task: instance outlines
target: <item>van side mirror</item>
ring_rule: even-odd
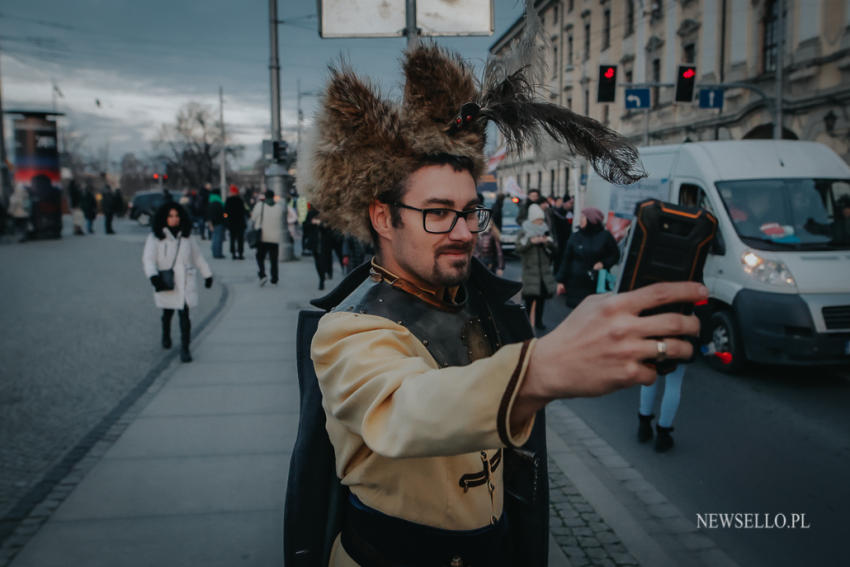
[[[712,241],[710,251],[713,255],[721,256],[725,255],[725,244],[721,232],[717,231]]]

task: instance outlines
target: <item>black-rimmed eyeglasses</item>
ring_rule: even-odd
[[[480,233],[488,227],[492,214],[491,209],[480,207],[460,211],[448,208],[418,208],[396,202],[395,206],[411,210],[422,212],[424,230],[429,233],[439,234],[450,233],[454,228],[459,218],[464,218],[468,229],[471,233]]]

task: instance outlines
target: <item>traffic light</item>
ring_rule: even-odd
[[[153,175],[153,179],[156,180],[160,179],[159,178],[159,174],[158,173],[154,173]]]
[[[600,65],[599,70],[599,77],[597,99],[597,103],[610,103],[615,101],[616,93],[617,65]]]
[[[693,102],[696,74],[696,67],[692,65],[680,65],[678,69],[675,92],[675,102]]]
[[[285,161],[288,151],[288,145],[286,141],[282,140],[274,140],[273,143],[273,159],[276,161]]]

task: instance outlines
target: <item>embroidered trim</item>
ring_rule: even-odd
[[[527,339],[523,344],[518,362],[510,379],[504,394],[502,398],[497,416],[497,426],[499,436],[503,444],[508,447],[514,446],[510,440],[510,436],[508,431],[507,414],[509,405],[517,385],[523,366],[531,339]]]
[[[459,485],[463,488],[465,493],[470,488],[482,485],[486,483],[490,475],[490,471],[495,471],[498,467],[502,458],[502,449],[499,449],[496,453],[490,460],[490,470],[488,471],[486,467],[481,472],[464,474],[459,480]]]

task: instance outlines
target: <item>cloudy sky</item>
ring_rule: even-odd
[[[81,133],[88,153],[101,156],[108,145],[110,162],[117,162],[126,151],[142,156],[151,152],[151,142],[162,123],[172,122],[179,106],[194,100],[217,107],[219,85],[225,94],[225,122],[246,150],[243,164],[258,158],[260,140],[270,137],[268,0],[4,0],[0,6],[0,68],[4,109],[56,109],[66,113],[59,126]],[[279,34],[284,136],[295,141],[297,85],[300,80],[304,115],[308,122],[316,106],[315,96],[325,81],[327,64],[344,54],[357,70],[376,78],[385,93],[398,95],[398,58],[407,41],[403,38],[371,39],[321,39],[318,35],[317,0],[278,0]],[[443,38],[439,41],[461,52],[478,65],[483,62],[492,43],[523,13],[521,0],[495,0],[495,33],[492,37]],[[11,122],[7,119],[7,139],[11,138]],[[381,0],[403,4],[404,0]]]

